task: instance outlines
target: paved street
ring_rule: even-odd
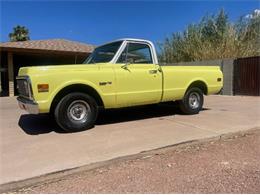
[[[1,130],[0,150],[1,154],[0,184],[21,180],[37,176],[56,171],[77,167],[88,164],[133,154],[178,143],[199,139],[217,136],[227,133],[250,129],[256,127],[260,127],[260,97],[255,97],[210,96],[205,98],[205,103],[203,111],[197,115],[189,116],[179,114],[178,110],[172,105],[150,106],[139,108],[107,111],[100,114],[96,127],[87,131],[71,134],[63,133],[47,115],[41,115],[37,116],[29,115],[18,108],[15,98],[0,98]]]

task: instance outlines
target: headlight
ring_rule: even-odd
[[[16,76],[17,82],[17,87],[19,95],[19,96],[33,100],[32,88],[31,85],[30,78],[27,76],[18,76],[17,78]]]

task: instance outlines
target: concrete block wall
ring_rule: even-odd
[[[233,77],[234,63],[234,59],[226,59],[222,60],[222,70],[224,78],[223,82],[224,84],[222,92],[223,95],[233,95]]]
[[[218,60],[219,59],[215,60],[207,60],[201,61],[185,62],[174,63],[171,65],[184,66],[182,65],[187,66],[210,66],[208,65],[213,66],[221,66],[222,62],[222,60]]]

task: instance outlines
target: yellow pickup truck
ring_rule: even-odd
[[[182,111],[186,114],[197,114],[202,109],[203,103],[203,95],[215,94],[219,92],[223,85],[223,76],[219,66],[186,66],[160,65],[158,61],[155,48],[152,42],[146,40],[126,38],[114,41],[97,47],[89,57],[81,64],[74,65],[44,66],[26,67],[20,68],[17,80],[17,84],[19,95],[17,99],[20,107],[33,114],[44,113],[52,113],[58,125],[66,131],[71,132],[84,130],[93,127],[98,114],[99,108],[109,109],[151,104],[170,101],[177,101]]]

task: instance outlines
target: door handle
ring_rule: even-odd
[[[158,70],[149,70],[149,73],[152,74],[156,74]]]

